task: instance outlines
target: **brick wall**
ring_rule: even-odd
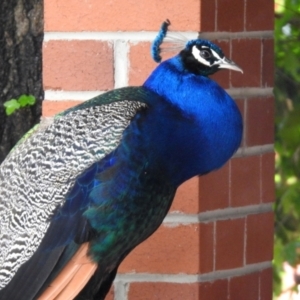
[[[132,252],[121,266],[113,288],[107,299],[128,300],[149,299],[207,299],[266,300],[272,298],[272,273],[271,269],[273,234],[273,222],[272,203],[274,199],[273,178],[274,166],[273,143],[273,98],[272,94],[273,76],[273,1],[245,0],[196,0],[176,1],[167,0],[141,1],[123,0],[113,1],[45,0],[45,34],[43,55],[45,100],[43,106],[43,116],[48,119],[58,112],[105,91],[116,87],[141,84],[155,66],[149,55],[149,47],[162,21],[168,18],[172,21],[172,28],[191,38],[195,38],[200,29],[202,37],[211,39],[220,44],[226,54],[243,68],[244,74],[225,71],[213,76],[236,100],[244,118],[245,127],[242,145],[234,158],[218,171],[204,177],[191,179],[179,189],[169,215],[156,233]]]

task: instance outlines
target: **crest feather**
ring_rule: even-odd
[[[162,59],[161,54],[163,52],[178,52],[178,51],[183,49],[188,41],[188,40],[185,36],[180,33],[176,32],[172,32],[168,31],[168,28],[171,24],[169,20],[167,18],[167,20],[163,22],[159,31],[157,35],[152,44],[151,51],[151,55],[154,61],[158,63],[160,63]]]

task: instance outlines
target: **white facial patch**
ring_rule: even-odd
[[[219,54],[217,52],[210,48],[206,46],[204,46],[200,47],[206,49],[204,48],[210,49],[211,53],[214,57],[216,60],[212,63],[211,63],[201,56],[200,52],[202,51],[195,46],[193,46],[192,49],[192,53],[196,60],[197,60],[202,64],[211,67],[218,64],[223,63],[224,58],[221,58]]]
[[[210,49],[214,57],[218,59],[218,60],[222,60],[222,59],[218,54],[217,52],[212,49]]]
[[[200,62],[202,64],[210,67],[211,66],[209,62],[202,57],[201,58],[200,51],[195,45],[192,48],[192,53],[196,60]]]

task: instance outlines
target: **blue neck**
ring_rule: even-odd
[[[217,84],[207,77],[192,74],[186,71],[182,65],[180,57],[177,56],[160,64],[143,85],[162,97],[163,101],[149,99],[149,110],[145,114],[141,112],[133,122],[132,127],[138,127],[148,154],[149,165],[156,166],[156,172],[160,172],[177,186],[186,180],[196,175],[204,174],[221,167],[233,154],[240,145],[242,134],[242,121],[240,113],[236,105],[229,95]],[[142,118],[143,122],[138,121]]]

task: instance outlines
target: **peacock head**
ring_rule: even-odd
[[[181,58],[184,66],[188,71],[198,75],[202,75],[207,76],[213,74],[218,71],[222,69],[228,69],[243,72],[241,68],[231,60],[225,57],[224,53],[218,46],[208,40],[196,39],[187,42],[186,46],[180,53]]]
[[[154,61],[161,62],[161,51],[171,51],[180,48],[182,49],[179,54],[184,68],[188,71],[197,75],[201,75],[206,76],[211,75],[222,69],[228,69],[243,72],[241,68],[230,59],[226,58],[221,48],[208,40],[198,39],[187,41],[184,36],[178,37],[173,37],[169,35],[168,28],[171,23],[167,20],[161,24],[161,28],[152,44],[151,54]],[[168,47],[163,49],[161,46],[166,38],[169,39],[176,47]]]

